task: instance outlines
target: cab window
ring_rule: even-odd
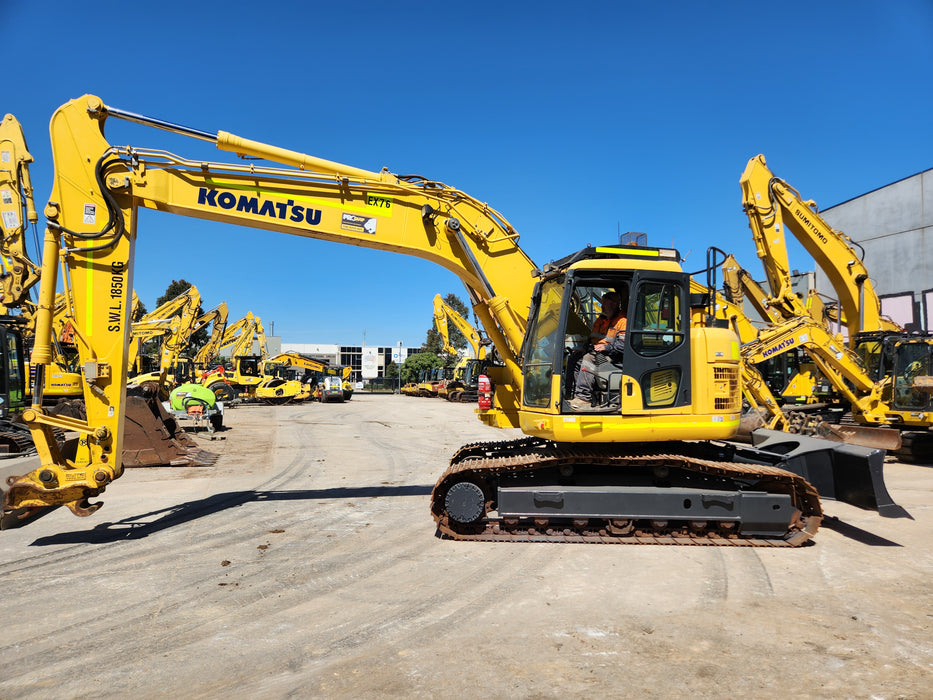
[[[683,343],[685,338],[681,285],[671,282],[645,282],[639,286],[635,307],[634,318],[629,320],[628,327],[629,343],[636,353],[645,357],[656,357],[666,354]]]
[[[546,407],[550,404],[551,382],[556,352],[562,347],[560,332],[560,319],[563,290],[563,277],[542,283],[538,304],[525,343],[523,366],[523,383],[522,400],[525,405],[535,407]]]

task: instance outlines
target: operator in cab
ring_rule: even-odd
[[[601,312],[594,323],[588,345],[581,351],[577,351],[571,355],[568,367],[573,373],[574,380],[573,397],[569,403],[573,411],[587,410],[592,407],[593,384],[600,365],[611,361],[620,362],[624,350],[625,334],[627,325],[626,310],[628,305],[627,288],[624,288],[626,293],[625,299],[619,292],[611,291],[604,293],[601,299]]]

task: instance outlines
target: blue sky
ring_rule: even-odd
[[[370,170],[415,173],[458,187],[501,211],[521,234],[520,245],[539,265],[593,244],[615,243],[618,231],[647,231],[650,245],[676,246],[686,256],[685,269],[701,269],[709,244],[734,252],[745,267],[760,275],[737,183],[748,159],[763,152],[773,172],[825,208],[933,166],[933,0],[794,2],[390,2],[149,2],[0,0],[7,87],[0,113],[12,112],[22,122],[35,163],[32,173],[40,213],[50,191],[52,170],[47,124],[56,107],[91,92],[112,106],[211,132],[220,130]],[[437,266],[415,258],[143,211],[140,220],[134,287],[150,310],[173,278],[196,283],[207,308],[226,300],[233,320],[252,310],[286,342],[383,345],[420,345],[431,322],[434,294],[465,294],[457,277]],[[167,148],[181,155],[224,161],[227,155],[191,141],[110,121],[107,134],[111,143]],[[813,269],[803,250],[792,248],[792,266]]]

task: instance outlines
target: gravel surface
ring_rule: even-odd
[[[104,493],[105,508],[85,519],[60,508],[26,527],[0,533],[3,636],[0,646],[0,698],[416,697],[421,698],[712,697],[933,698],[933,468],[886,464],[887,488],[915,519],[888,520],[843,504],[824,502],[829,517],[811,545],[800,549],[463,543],[437,539],[428,507],[429,492],[455,449],[466,442],[519,437],[519,431],[499,431],[479,424],[470,407],[431,399],[359,394],[346,404],[241,407],[227,412],[225,440],[199,442],[220,457],[212,467],[131,469]]]

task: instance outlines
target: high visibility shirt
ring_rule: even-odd
[[[591,339],[594,343],[598,343],[604,340],[611,342],[616,336],[624,336],[627,325],[627,318],[621,314],[618,314],[611,319],[601,314],[594,323]]]

